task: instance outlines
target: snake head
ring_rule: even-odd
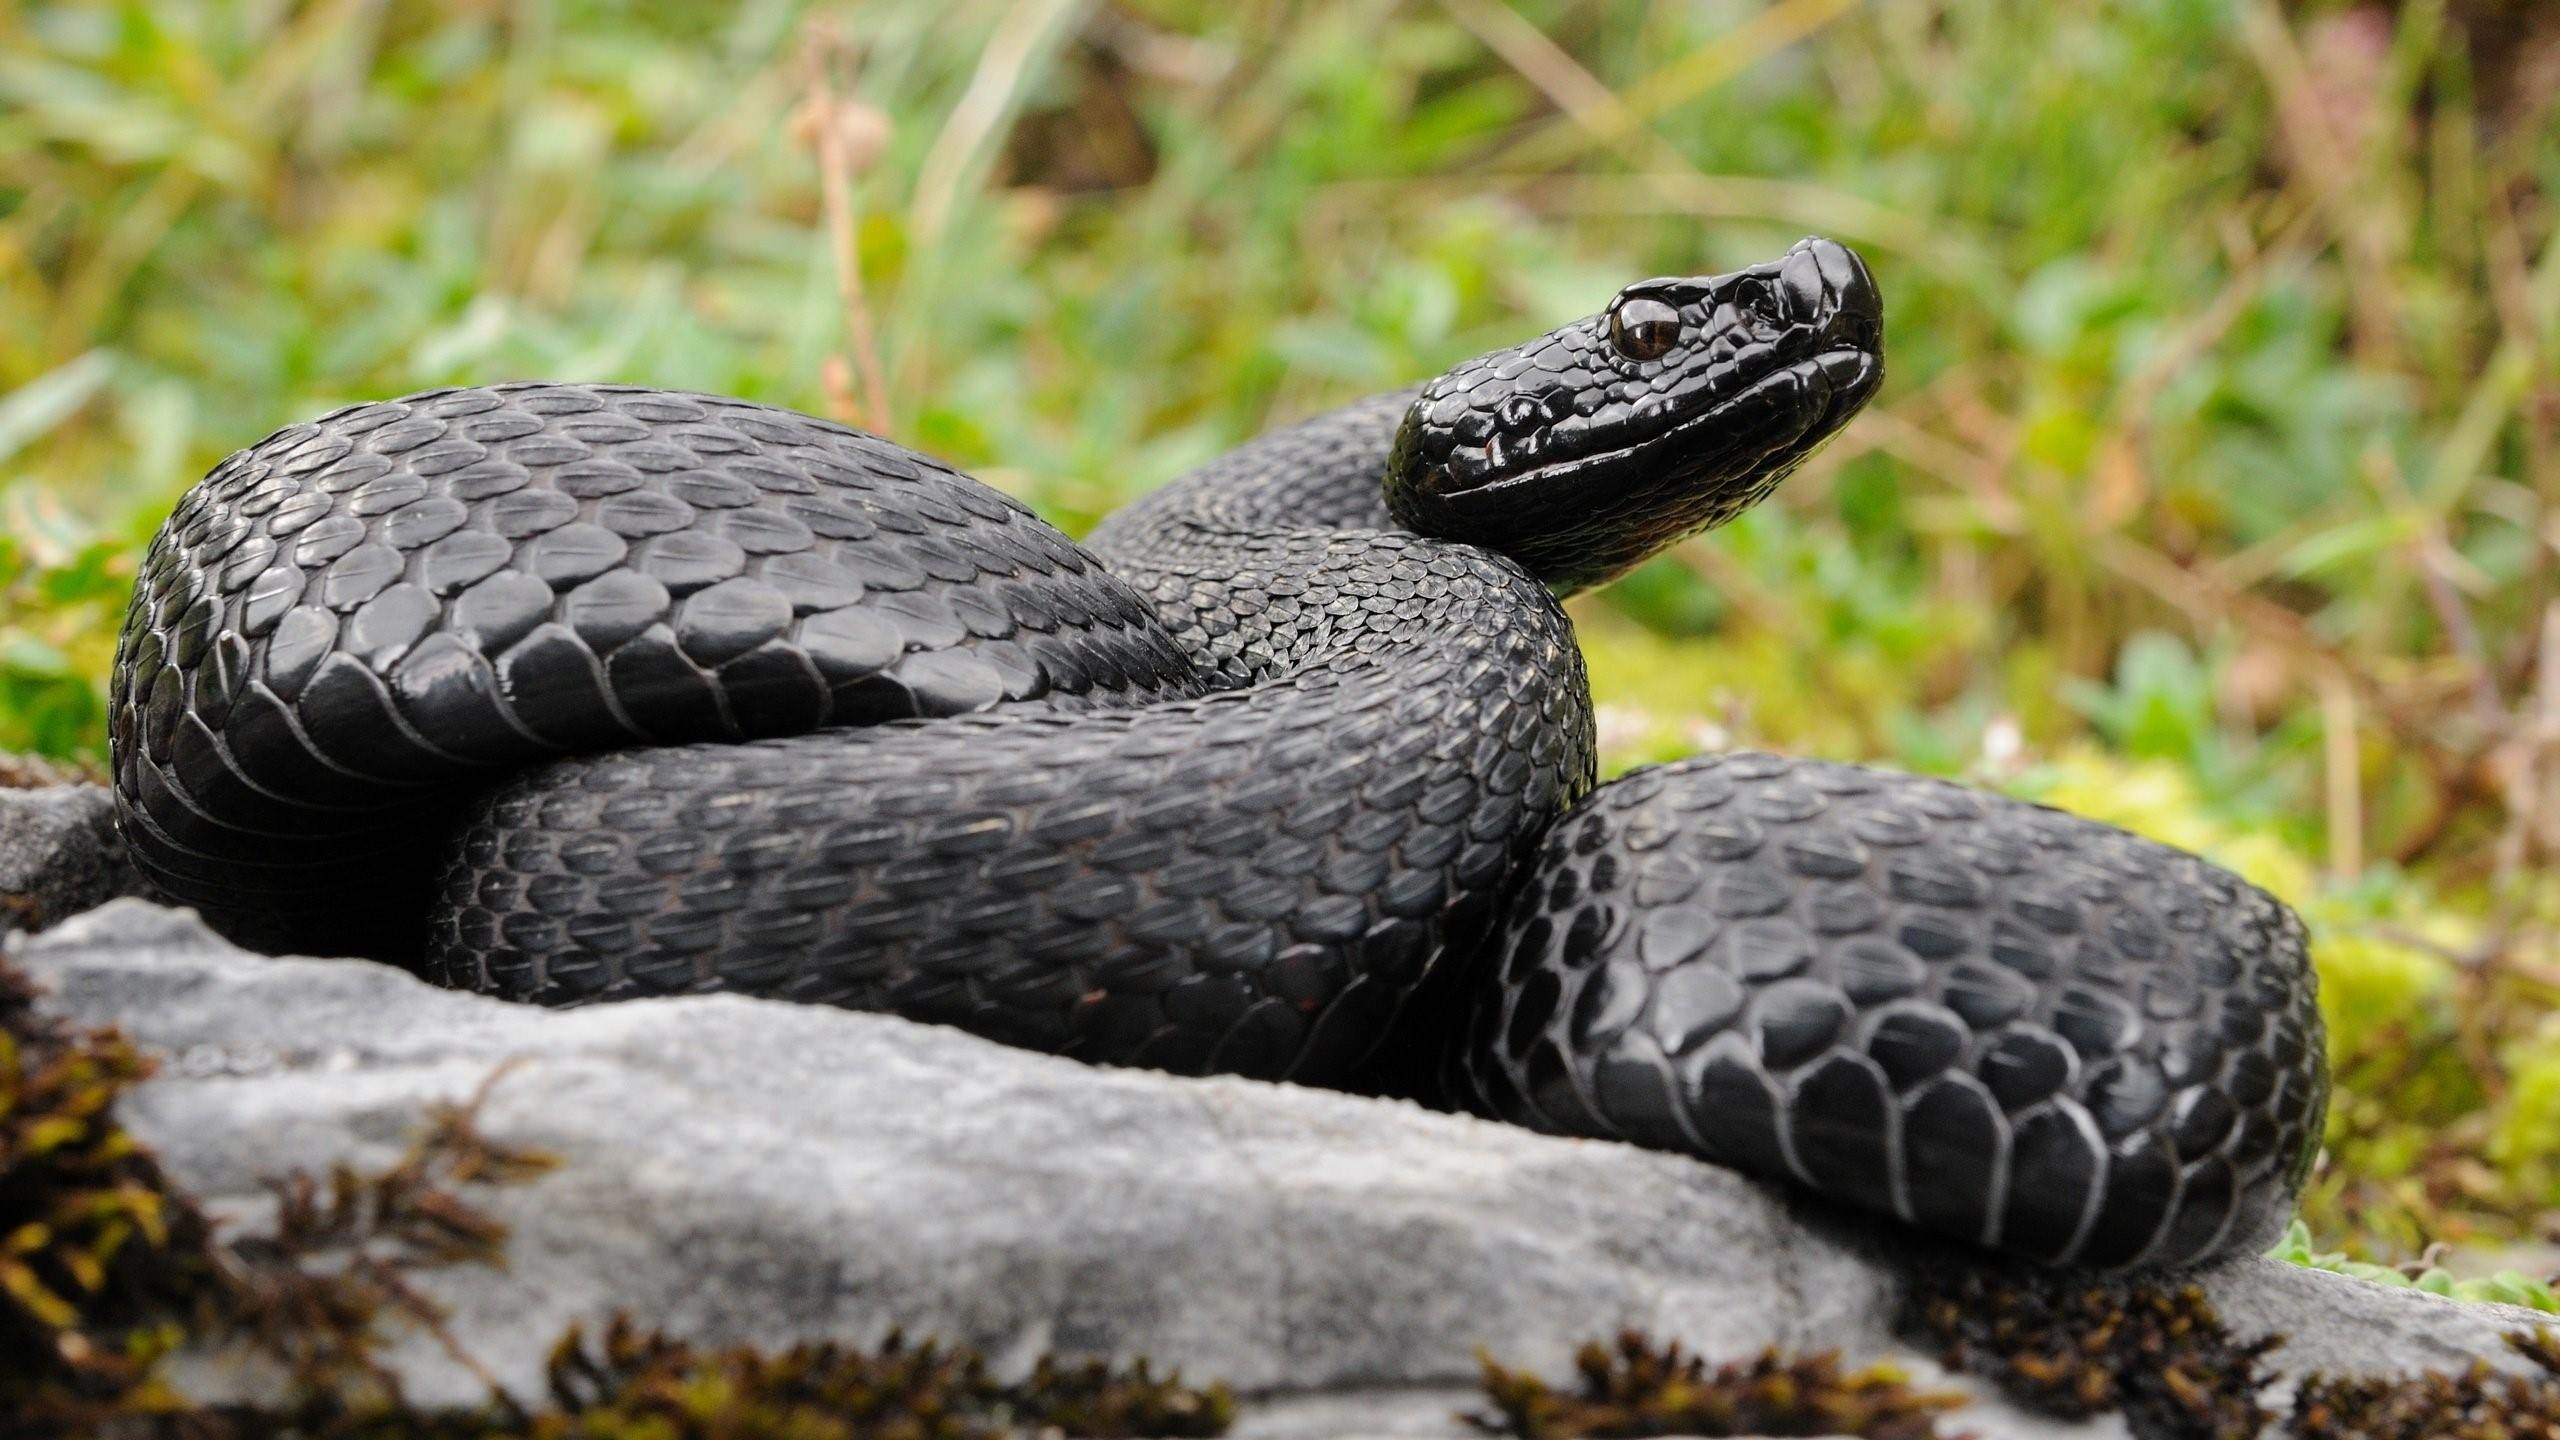
[[[1650,279],[1622,289],[1606,310],[1517,347],[1482,355],[1428,383],[1409,409],[1391,452],[1384,488],[1390,511],[1408,529],[1508,553],[1562,594],[1611,579],[1680,538],[1730,519],[1757,502],[1865,403],[1882,377],[1882,307],[1874,281],[1854,251],[1810,237],[1773,262],[1718,276]]]

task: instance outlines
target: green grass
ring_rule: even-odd
[[[1752,743],[1958,774],[2052,798],[2224,856],[2302,904],[2317,932],[2343,1089],[2309,1213],[2319,1242],[2376,1261],[2529,1237],[2560,1216],[2560,448],[2560,25],[2530,0],[2421,0],[2355,7],[2246,0],[1562,3],[1558,0],[878,0],[843,6],[388,0],[91,2],[0,7],[0,747],[94,761],[103,745],[102,678],[137,547],[178,491],[228,449],[342,401],[499,377],[607,378],[728,392],[856,419],[963,464],[1073,528],[1249,433],[1594,310],[1625,280],[1759,260],[1809,231],[1859,246],[1888,294],[1891,377],[1868,416],[1766,507],[1578,606],[1615,762]],[[854,253],[876,345],[851,342],[833,254]],[[821,78],[850,155],[811,148]],[[844,179],[847,222],[830,235],[821,161]]]

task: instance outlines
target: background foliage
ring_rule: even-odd
[[[1614,764],[1747,743],[1966,775],[2208,851],[2301,905],[2314,923],[2342,1089],[2308,1215],[2317,1243],[2372,1262],[2545,1268],[2560,1204],[2560,553],[2560,19],[2536,0],[2281,4],[2266,0],[878,0],[830,5],[589,0],[89,0],[0,6],[0,748],[94,761],[103,745],[102,681],[137,548],[180,489],[229,449],[334,405],[446,383],[530,376],[627,380],[745,395],[868,423],[1025,496],[1072,529],[1251,432],[1593,310],[1626,279],[1749,263],[1812,231],[1860,246],[1887,291],[1892,372],[1883,399],[1772,503],[1579,606]]]

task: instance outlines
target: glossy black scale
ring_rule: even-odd
[[[1552,831],[1492,948],[1505,983],[1468,986],[1475,1041],[1452,1051],[1457,1086],[1487,1111],[1530,1126],[1696,1148],[1723,1163],[2045,1261],[2171,1267],[2270,1243],[2305,1175],[2326,1105],[2319,1018],[2299,920],[2272,898],[2192,856],[2083,819],[1917,777],[1745,753],[1638,771],[1602,788]]]
[[[1134,592],[1014,501],[929,459],[839,426],[744,402],[631,388],[532,384],[430,393],[341,411],[237,452],[189,492],[146,553],[115,670],[110,717],[120,814],[137,861],[159,886],[242,938],[275,947],[414,957],[432,876],[471,789],[549,755],[712,738],[734,740],[1027,702],[1055,708],[1126,704],[1199,691],[1201,682]]]
[[[253,944],[398,957],[445,983],[553,1003],[722,989],[892,1011],[1088,1059],[1375,1087],[1436,1071],[1465,1104],[1524,1123],[1688,1151],[2044,1259],[2184,1262],[2254,1242],[2298,1186],[2326,1087],[2298,923],[2226,874],[2107,829],[1908,777],[1742,756],[1641,773],[1594,793],[1591,706],[1570,627],[1555,601],[1757,501],[1873,394],[1881,369],[1881,304],[1856,257],[1814,240],[1768,266],[1629,286],[1604,314],[1251,443],[1117,514],[1081,549],[998,492],[874,436],[746,402],[611,386],[529,385],[445,391],[341,411],[236,454],[186,496],[146,556],[118,656],[112,730],[120,816],[138,860],[163,888]]]

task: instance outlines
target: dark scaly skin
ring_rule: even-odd
[[[1548,823],[1592,784],[1593,747],[1585,681],[1566,621],[1544,587],[1502,557],[1401,533],[1299,528],[1194,530],[1169,523],[1119,572],[1234,621],[1204,652],[1243,687],[1119,712],[983,714],[736,746],[645,749],[548,765],[508,784],[468,822],[433,922],[430,972],[449,983],[548,1000],[729,988],[892,1011],[1079,1058],[1341,1084],[1378,1041],[1402,998],[1450,944],[1479,945],[1518,862]]]
[[[122,826],[146,875],[238,937],[275,948],[415,957],[421,912],[459,808],[487,778],[551,755],[713,738],[739,740],[1016,702],[1059,708],[1134,704],[1201,685],[1135,596],[1018,503],[928,458],[839,426],[739,401],[626,387],[535,385],[436,392],[342,410],[233,454],[184,496],[144,557],[111,684],[111,737]]]
[[[2308,1170],[2326,1103],[2323,1033],[2299,920],[2278,901],[2195,857],[2073,816],[1917,777],[1766,755],[1730,755],[1635,771],[1601,789],[1552,830],[1468,996],[1473,1011],[1454,1050],[1459,1091],[1480,1110],[1535,1127],[1677,1149],[2047,1262],[2175,1267],[2272,1243]]]
[[[1770,779],[1742,760],[1630,777],[1557,823],[1593,783],[1590,703],[1569,626],[1553,600],[1752,504],[1873,393],[1881,347],[1873,284],[1846,250],[1814,241],[1749,272],[1631,286],[1605,315],[1252,443],[1112,517],[1084,554],[995,492],[870,436],[741,402],[576,385],[454,391],[340,413],[236,455],[185,500],[147,557],[119,657],[114,736],[120,806],[136,852],[163,886],[252,941],[401,956],[443,982],[547,1002],[728,989],[888,1010],[1087,1059],[1378,1088],[1445,1055],[1460,1099],[1523,1123],[1671,1145],[2045,1259],[2172,1262],[2232,1249],[2283,1212],[2317,1124],[2322,1074],[2298,927],[2219,871],[2094,825],[1922,781],[1837,767]],[[1987,965],[2025,966],[1992,893],[1929,930],[1884,840],[1860,878],[1737,845],[1733,822],[1834,771],[1956,855],[1988,826],[2027,826],[2045,850],[2102,857],[2135,902],[2074,892],[2080,931],[2007,1017],[1965,999]],[[1810,925],[1867,895],[1866,929],[1784,971],[1760,954],[1770,888]],[[1990,1080],[2025,1035],[2071,1047],[2053,1094]],[[1962,1033],[1926,1074],[1891,1039],[1951,1013]],[[2115,1149],[2165,1155],[2174,1175],[2050,1142],[2084,1116]],[[1978,1076],[2003,1108],[1969,1126],[1927,1095],[1965,1089]],[[1854,958],[1896,947],[1907,988],[1870,997]],[[1648,918],[1697,932],[1682,954],[1646,942]],[[2120,922],[2130,906],[2176,930],[2165,946]],[[1788,823],[1856,826],[1845,799]],[[2177,1093],[2144,1111],[2143,1065]],[[1812,985],[1847,1007],[1824,1034]],[[1739,1105],[1735,1070],[1777,1101]],[[1681,856],[1691,889],[1654,877]]]

